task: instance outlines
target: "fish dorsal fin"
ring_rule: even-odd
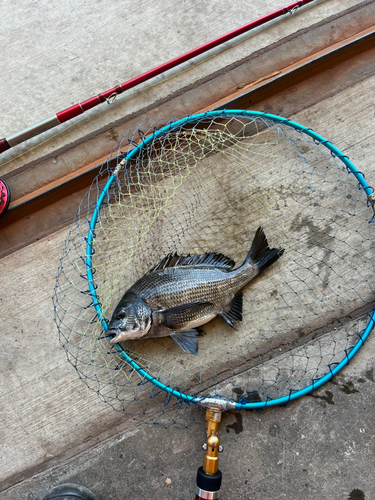
[[[193,255],[179,255],[175,252],[169,254],[160,261],[156,266],[149,270],[146,274],[169,267],[192,266],[217,267],[230,271],[234,266],[236,262],[220,253],[208,252],[202,255],[195,254]]]
[[[173,253],[172,252],[167,255],[155,266],[149,270],[146,274],[168,267],[172,267],[176,264],[173,263],[176,261],[177,256],[178,258],[177,252]]]

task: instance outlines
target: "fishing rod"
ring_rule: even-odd
[[[0,139],[0,153],[5,151],[60,124],[64,123],[94,107],[104,102],[110,102],[118,95],[148,80],[193,58],[234,38],[266,23],[288,13],[293,13],[299,8],[306,4],[313,2],[315,0],[299,0],[260,18],[217,38],[159,66],[134,78],[82,102],[74,105],[34,125],[8,137]]]
[[[19,144],[78,116],[104,102],[110,103],[120,94],[158,75],[214,48],[236,37],[277,18],[289,13],[292,14],[299,8],[314,1],[315,0],[299,0],[268,14],[196,48],[180,56],[160,65],[155,68],[95,96],[65,109],[46,119],[10,136],[0,139],[0,154]],[[4,214],[9,205],[10,197],[10,192],[4,181],[0,180],[0,217]]]

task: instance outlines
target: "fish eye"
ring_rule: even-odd
[[[118,313],[117,312],[116,319],[121,319],[125,317],[126,316],[126,312],[123,310],[121,311]]]

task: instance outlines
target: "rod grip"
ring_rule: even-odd
[[[209,474],[205,473],[202,466],[197,470],[197,481],[196,500],[202,500],[200,499],[209,500],[214,500],[219,498],[220,489],[222,480],[222,474],[219,469],[215,474]]]

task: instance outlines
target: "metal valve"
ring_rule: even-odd
[[[224,451],[224,447],[221,445],[219,445],[218,450],[219,453],[222,453]],[[202,446],[202,450],[207,451],[207,443],[204,443]]]
[[[221,419],[221,412],[210,409],[206,409],[206,431],[207,442],[203,444],[202,449],[206,452],[204,457],[203,470],[206,474],[216,474],[218,470],[218,453],[223,451],[223,448],[220,444],[219,438],[217,434],[219,427]]]

